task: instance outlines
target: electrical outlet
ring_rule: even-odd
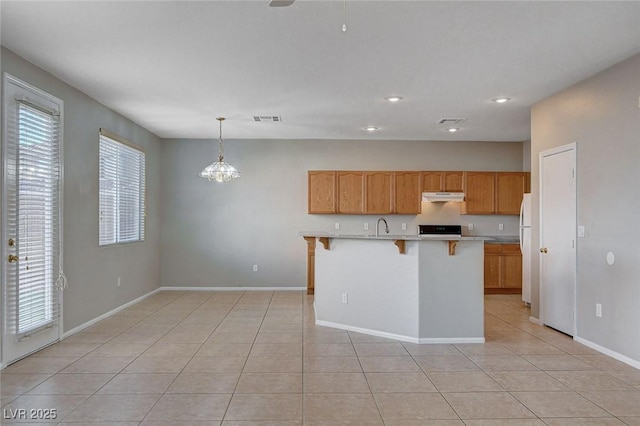
[[[585,237],[585,227],[583,226],[578,226],[578,233],[577,231],[578,237],[583,238]]]
[[[369,229],[369,225],[368,223],[364,223],[364,230],[368,230]]]
[[[258,266],[259,265],[255,264],[253,266],[253,272],[257,272],[258,270]]]
[[[340,229],[340,225],[339,222],[335,222],[334,224],[334,228],[335,230],[339,230]]]
[[[117,287],[120,287],[121,285],[121,279],[119,276],[117,279]]]
[[[408,229],[407,228],[407,224],[406,223],[402,223],[401,225],[401,229],[404,230]]]
[[[602,317],[602,305],[600,303],[596,303],[596,317]]]
[[[474,227],[473,223],[469,223],[468,225],[468,229],[469,231],[473,231]]]
[[[504,230],[504,224],[500,224],[499,223],[498,228],[500,231]]]
[[[344,304],[348,304],[348,293],[342,293],[342,303]]]

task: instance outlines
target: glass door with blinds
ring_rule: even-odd
[[[62,172],[61,162],[62,140],[61,135],[62,101],[5,74],[4,78],[3,121],[3,170],[2,219],[3,223],[2,320],[2,365],[5,366],[60,339],[62,327],[61,322],[62,292],[65,282],[62,270],[61,198]]]

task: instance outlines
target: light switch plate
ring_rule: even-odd
[[[583,226],[578,226],[578,237],[584,238],[585,236],[585,227]]]
[[[340,229],[340,225],[339,222],[335,222],[334,224],[334,228],[335,230],[339,230]]]

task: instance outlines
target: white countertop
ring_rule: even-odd
[[[347,239],[383,240],[425,241],[480,241],[493,240],[493,237],[481,236],[453,236],[431,235],[423,235],[423,236],[404,234],[406,235],[392,234],[382,234],[378,236],[374,234],[338,234],[314,231],[307,232],[299,232],[301,236]]]

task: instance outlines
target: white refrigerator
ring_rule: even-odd
[[[520,246],[523,261],[522,268],[522,300],[529,306],[531,302],[531,194],[525,193],[523,199],[520,212],[519,230]]]

